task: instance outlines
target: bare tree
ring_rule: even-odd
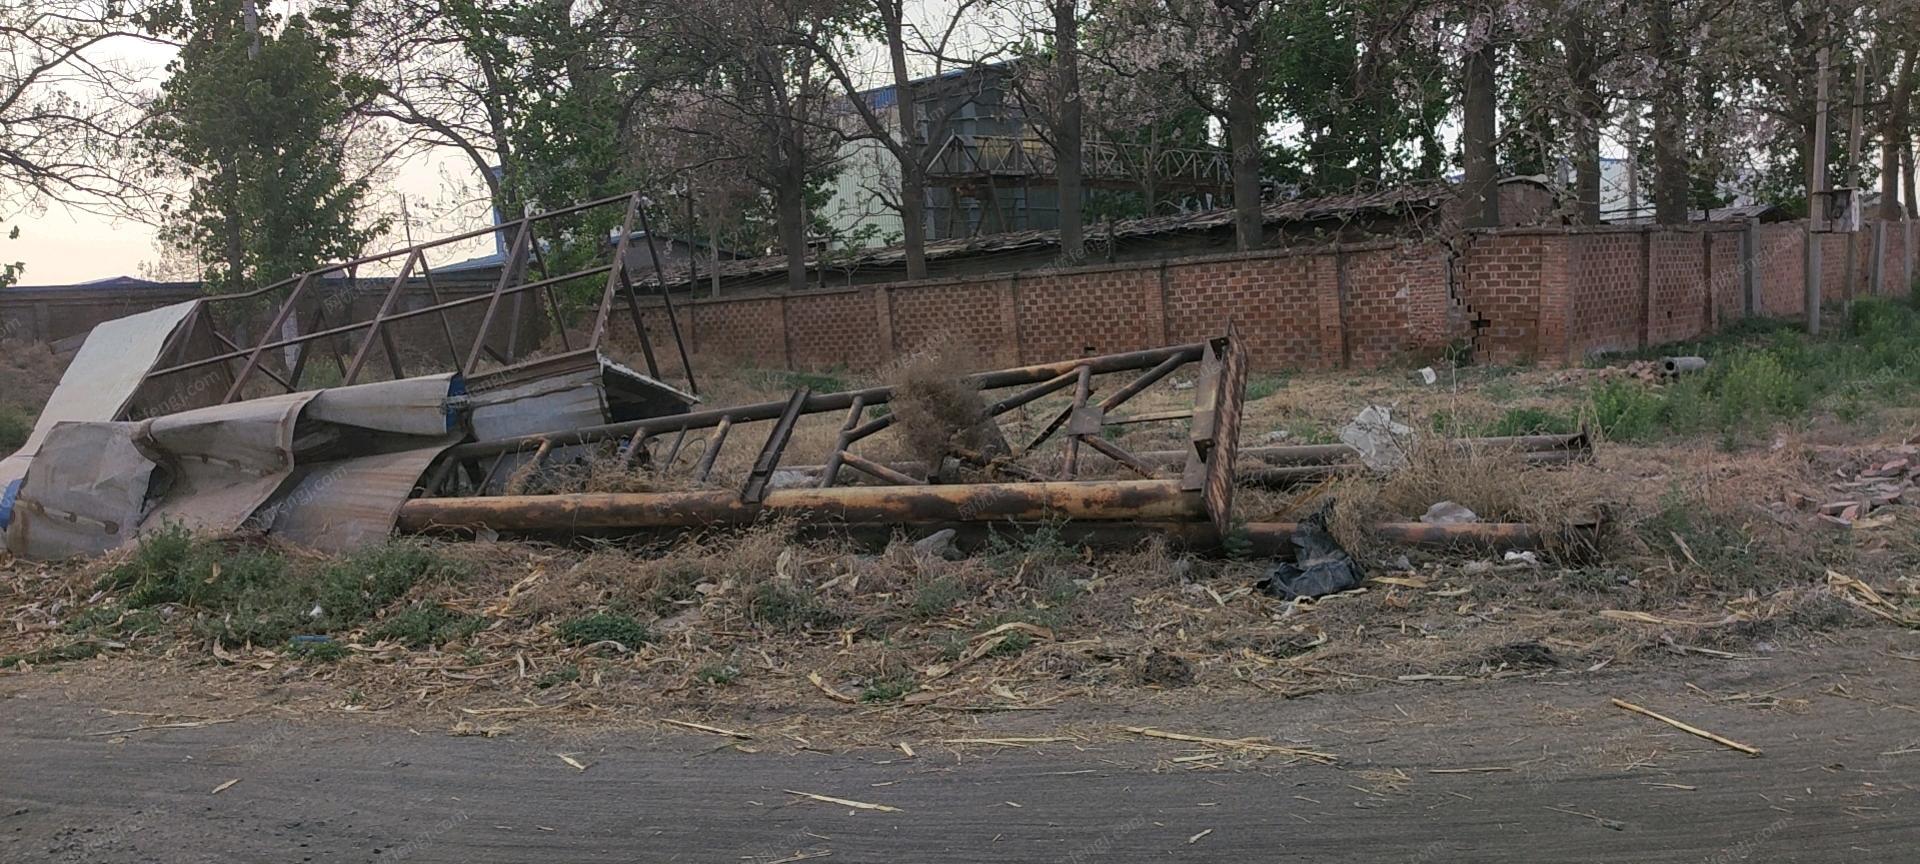
[[[135,40],[159,42],[136,26],[144,7],[103,0],[39,0],[29,3],[15,1],[0,4],[0,201],[0,219],[54,201],[84,209],[137,214],[143,190],[123,158],[140,114],[130,97],[138,92],[142,71],[113,59],[112,43]],[[19,269],[16,264],[0,271],[0,286],[16,279]]]
[[[689,0],[677,4],[680,15],[668,26],[675,48],[700,59],[705,70],[646,107],[640,146],[665,169],[740,201],[727,175],[747,178],[772,201],[781,249],[787,258],[788,289],[803,290],[807,284],[808,219],[805,198],[834,162],[843,136],[835,123],[830,87],[817,54],[805,44],[837,26],[835,6],[811,0]]]
[[[845,103],[864,129],[856,136],[877,141],[893,158],[899,169],[899,200],[907,278],[918,279],[926,277],[926,184],[931,162],[958,111],[980,90],[980,78],[957,73],[988,66],[999,54],[994,50],[974,50],[961,58],[960,38],[984,0],[959,0],[927,28],[909,19],[906,0],[852,0],[851,31],[874,33],[887,57],[883,76],[890,86],[879,91],[863,85],[871,79],[860,60],[866,46],[846,32],[797,28],[788,34],[791,40],[812,50],[846,99]],[[926,86],[916,91],[912,66],[915,61],[931,67],[932,76]],[[928,103],[930,117],[918,117],[922,96]],[[875,97],[890,91],[890,100]]]

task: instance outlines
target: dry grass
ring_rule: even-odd
[[[57,384],[70,358],[58,356],[49,345],[42,343],[9,343],[0,339],[0,456],[8,455],[24,442],[43,406]]]
[[[893,391],[889,405],[893,429],[903,451],[928,466],[939,466],[955,446],[986,455],[1004,453],[1007,446],[996,424],[987,415],[987,404],[979,390],[962,379],[965,371],[978,367],[977,356],[959,346],[953,339],[940,339],[932,342],[893,365],[884,379]]]
[[[1825,587],[1824,568],[1855,574],[1904,599],[1888,578],[1920,566],[1913,507],[1898,508],[1893,525],[1846,534],[1773,506],[1792,490],[1818,490],[1836,469],[1869,462],[1890,437],[1854,435],[1835,451],[1830,429],[1786,434],[1779,445],[1728,454],[1710,442],[1660,447],[1603,446],[1592,464],[1522,470],[1497,455],[1417,444],[1406,470],[1384,477],[1354,477],[1292,493],[1241,490],[1237,507],[1248,520],[1282,519],[1334,497],[1336,535],[1380,574],[1418,580],[1302,603],[1279,603],[1254,588],[1268,562],[1196,557],[1149,536],[1132,549],[1074,549],[1047,533],[1006,537],[956,562],[915,556],[904,536],[884,550],[771,524],[668,541],[556,546],[526,543],[440,544],[441,553],[470,562],[470,579],[419,586],[393,608],[426,601],[485,619],[484,629],[432,651],[411,651],[348,633],[356,649],[335,664],[287,658],[268,646],[247,656],[271,667],[208,667],[204,644],[190,637],[180,609],[165,632],[137,637],[117,654],[79,666],[88,674],[127,664],[153,674],[222,675],[227,687],[277,687],[298,669],[311,700],[393,706],[392,711],[498,710],[504,720],[695,716],[855,729],[853,737],[972,716],[968,708],[1040,708],[1177,688],[1197,705],[1223,695],[1290,694],[1383,686],[1405,675],[1493,677],[1607,665],[1668,662],[1693,649],[1740,653],[1819,630],[1876,623]],[[1579,397],[1552,372],[1475,372],[1458,389],[1422,387],[1393,374],[1296,376],[1250,404],[1245,429],[1249,447],[1282,430],[1288,443],[1326,436],[1368,403],[1396,403],[1396,417],[1424,432],[1438,413],[1476,423],[1518,403],[1574,413]],[[1553,558],[1539,565],[1389,548],[1372,541],[1361,527],[1379,519],[1415,519],[1436,500],[1456,500],[1488,519],[1560,526],[1604,508],[1613,526],[1597,560]],[[0,564],[1,656],[69,643],[67,622],[116,598],[92,598],[92,569]],[[699,453],[690,438],[674,473],[608,471],[609,454],[530,480],[553,489],[674,489]],[[652,638],[627,652],[565,643],[558,635],[565,623],[594,613],[629,618]],[[802,422],[785,464],[818,464],[845,417],[821,415]],[[745,369],[711,383],[735,402],[781,399],[792,381]],[[761,442],[765,425],[735,429],[714,485],[737,483]],[[1060,393],[1001,418],[1008,435],[1025,441],[1069,399]],[[1116,439],[1134,451],[1180,446],[1183,423],[1126,426]],[[1191,405],[1192,393],[1163,381],[1125,410],[1147,411]],[[908,446],[887,435],[859,445],[870,458],[896,458]],[[831,701],[807,675],[863,703]],[[1111,471],[1103,459],[1082,454],[1092,475]],[[1020,635],[984,646],[1004,624]],[[1057,460],[1059,441],[1031,458]]]

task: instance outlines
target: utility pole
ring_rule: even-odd
[[[1857,197],[1860,193],[1861,161],[1863,145],[1863,104],[1865,100],[1865,63],[1857,57],[1854,66],[1854,86],[1850,110],[1849,149],[1846,186],[1850,189],[1849,195]],[[1855,294],[1858,236],[1851,219],[1844,223],[1847,257],[1845,264],[1843,297],[1847,314],[1847,321],[1851,321],[1851,306]]]
[[[1811,336],[1818,336],[1820,329],[1822,287],[1820,283],[1821,269],[1821,245],[1827,195],[1827,167],[1829,48],[1823,44],[1818,50],[1818,76],[1816,85],[1815,136],[1808,172],[1808,195],[1809,213],[1805,259],[1805,283],[1806,331]]]

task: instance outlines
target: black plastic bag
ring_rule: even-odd
[[[1363,568],[1340,546],[1327,529],[1326,520],[1334,504],[1330,499],[1324,506],[1298,523],[1291,538],[1295,549],[1295,561],[1277,563],[1257,586],[1266,593],[1283,599],[1312,598],[1349,590],[1358,586],[1365,576]]]

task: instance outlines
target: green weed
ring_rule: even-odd
[[[1485,430],[1487,435],[1500,437],[1545,434],[1570,434],[1576,430],[1577,424],[1573,417],[1540,408],[1515,408],[1509,410]]]
[[[100,588],[123,591],[122,602],[130,610],[165,604],[188,606],[202,613],[195,630],[228,645],[286,643],[293,635],[331,633],[358,627],[420,582],[458,578],[462,573],[455,565],[416,543],[389,542],[332,561],[315,572],[306,571],[271,549],[251,548],[194,536],[176,524],[143,536],[131,557],[104,576]]]
[[[120,639],[125,639],[159,632],[164,623],[158,612],[146,609],[130,609],[118,603],[106,603],[86,610],[67,620],[62,627],[63,631],[70,634],[92,633]]]
[[[1636,441],[1649,439],[1660,428],[1664,415],[1664,399],[1645,386],[1636,382],[1615,380],[1609,381],[1592,391],[1591,399],[1596,427],[1609,439],[1617,441]]]
[[[646,627],[632,616],[609,612],[596,612],[563,621],[557,630],[562,641],[578,646],[607,641],[616,642],[631,649],[652,640],[652,635]]]
[[[0,668],[9,668],[23,665],[36,666],[86,659],[96,656],[104,650],[102,645],[94,641],[79,641],[58,646],[53,646],[17,654],[0,656]]]
[[[33,418],[20,410],[11,406],[0,406],[0,455],[4,455],[24,445],[33,428]]]
[[[437,646],[473,635],[486,625],[482,617],[461,613],[435,604],[417,604],[382,621],[370,631],[369,636],[378,641],[395,641],[415,649]]]
[[[861,691],[860,701],[873,703],[898,701],[917,688],[917,681],[912,675],[903,673],[873,680]]]
[[[788,630],[816,629],[830,627],[839,623],[841,617],[812,593],[798,587],[773,582],[759,584],[749,597],[748,613],[755,621]]]
[[[1270,374],[1254,374],[1249,377],[1245,385],[1244,394],[1244,401],[1249,403],[1263,399],[1273,395],[1283,389],[1287,380],[1285,376]]]
[[[336,641],[327,640],[300,640],[292,641],[288,644],[285,652],[289,657],[317,662],[334,662],[345,658],[350,652],[346,646]]]
[[[966,593],[964,586],[957,579],[947,576],[942,576],[923,582],[915,591],[911,607],[914,616],[923,619],[932,618],[944,613],[964,598]]]

